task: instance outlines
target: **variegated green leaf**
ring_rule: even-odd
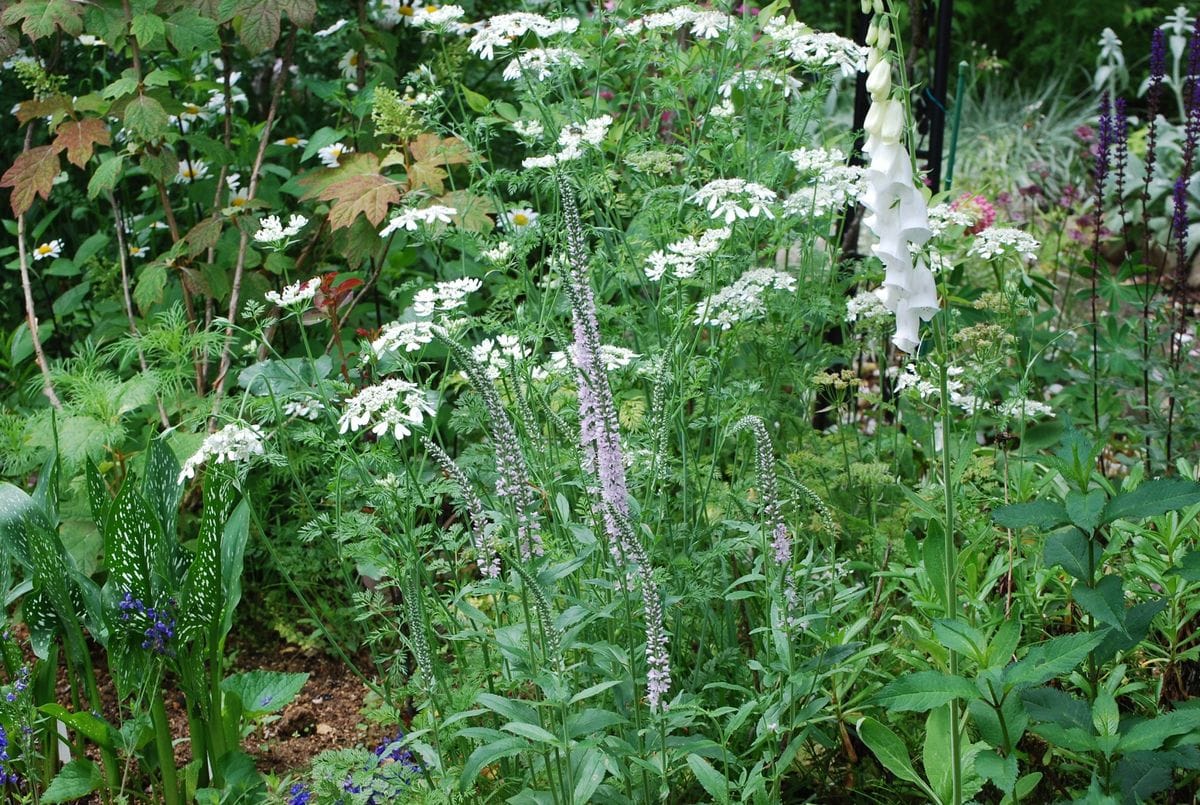
[[[28,544],[26,536],[28,516],[36,507],[32,499],[23,491],[10,483],[0,483],[0,550],[8,555],[27,568],[32,566],[28,551]]]
[[[243,558],[249,534],[249,504],[244,498],[230,516],[223,532],[221,550],[221,564],[223,599],[220,633],[222,637],[228,633],[232,625],[233,615],[241,597],[241,580],[243,569]]]
[[[180,598],[181,604],[179,633],[182,640],[186,641],[207,629],[220,617],[223,606],[221,567],[221,550],[222,534],[233,499],[233,486],[228,474],[215,466],[205,476],[200,530],[195,556],[186,574]]]
[[[163,585],[165,570],[164,542],[156,514],[132,484],[126,482],[111,506],[104,533],[106,566],[108,573],[106,593],[110,601],[120,601],[126,593],[148,603],[153,602],[152,592]]]
[[[47,659],[50,647],[58,630],[59,620],[49,598],[42,591],[35,589],[21,601],[21,614],[30,631],[30,644],[35,656],[43,660]]]
[[[181,467],[176,457],[163,438],[151,439],[146,455],[143,482],[143,495],[154,510],[162,527],[162,531],[169,541],[174,541],[177,514],[184,487],[177,482]]]
[[[111,497],[103,477],[95,463],[89,457],[86,468],[86,479],[91,513],[98,530],[103,534],[108,510],[111,504]]]
[[[52,528],[57,526],[59,521],[58,512],[59,466],[57,451],[52,451],[39,474],[37,483],[32,496],[34,503],[41,509]]]

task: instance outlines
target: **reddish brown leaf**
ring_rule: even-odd
[[[465,164],[470,160],[470,151],[464,142],[454,137],[440,138],[434,133],[422,133],[409,144],[410,151],[417,162],[425,162],[435,165],[442,165]]]
[[[22,215],[31,207],[36,196],[40,195],[44,199],[48,199],[55,179],[61,169],[58,155],[54,145],[33,148],[21,154],[0,179],[0,187],[12,187],[11,204],[14,214]]]
[[[400,201],[400,193],[393,180],[377,173],[347,177],[328,186],[320,195],[319,199],[334,201],[329,214],[330,227],[334,230],[350,226],[360,213],[376,227],[385,219],[389,206]]]
[[[380,164],[378,156],[371,152],[347,154],[337,168],[321,168],[309,172],[298,178],[298,184],[305,190],[300,200],[309,200],[319,198],[328,187],[350,176],[368,174],[379,174]]]
[[[223,227],[223,222],[219,217],[213,216],[200,221],[184,236],[189,256],[194,257],[217,244]]]
[[[17,106],[16,117],[22,125],[35,118],[52,116],[57,113],[66,113],[72,111],[72,103],[70,98],[64,95],[56,95],[41,99],[31,99],[23,101]]]
[[[441,193],[445,190],[443,180],[447,176],[446,172],[432,162],[417,162],[410,166],[408,174],[409,185],[413,189],[421,187],[427,188],[433,193]]]
[[[65,149],[68,161],[80,168],[84,167],[93,154],[94,145],[109,145],[111,141],[110,131],[100,118],[86,118],[78,121],[72,120],[64,121],[57,129],[53,147],[60,152]]]

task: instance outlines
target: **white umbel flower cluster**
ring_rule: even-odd
[[[843,77],[851,78],[866,68],[867,50],[850,40],[831,33],[818,32],[799,22],[789,22],[782,16],[770,18],[763,28],[763,33],[774,41],[777,52],[793,61],[810,69],[822,71],[836,69]]]
[[[371,349],[378,358],[386,354],[398,352],[412,352],[416,351],[433,340],[435,336],[432,323],[427,321],[411,321],[407,322],[391,322],[383,327],[378,338],[371,342]]]
[[[800,175],[801,184],[783,203],[784,213],[794,216],[822,217],[837,209],[841,209],[858,200],[864,191],[863,177],[864,168],[846,165],[844,153],[837,149],[802,148],[793,151],[789,156]]]
[[[257,428],[239,423],[232,423],[206,437],[197,451],[185,461],[176,481],[182,483],[188,479],[194,478],[198,468],[211,458],[214,463],[238,463],[249,460],[253,455],[264,455],[263,435]]]
[[[721,85],[718,90],[721,97],[729,99],[735,89],[745,91],[752,90],[760,92],[771,86],[781,87],[783,98],[789,98],[794,93],[798,93],[803,87],[803,83],[786,72],[773,70],[746,69],[739,71]]]
[[[919,247],[931,238],[926,199],[914,182],[911,158],[903,142],[905,115],[903,101],[891,99],[891,66],[886,45],[891,36],[880,36],[880,30],[887,30],[888,18],[877,12],[866,39],[873,48],[868,59],[869,76],[866,84],[873,100],[863,127],[868,135],[863,149],[871,159],[864,175],[866,188],[860,200],[867,212],[864,221],[880,241],[871,249],[885,266],[885,278],[878,292],[882,303],[896,316],[896,330],[891,341],[902,351],[912,353],[920,345],[919,322],[931,320],[939,308],[934,277],[923,258],[913,256],[914,247]]]
[[[288,223],[285,227],[278,215],[268,215],[260,221],[260,227],[253,237],[259,242],[275,244],[289,239],[296,236],[308,222],[308,218],[298,214],[292,214],[289,218]]]
[[[390,433],[395,439],[400,440],[410,435],[412,426],[419,426],[427,415],[433,416],[435,410],[427,395],[414,384],[398,378],[389,378],[377,385],[365,387],[354,397],[347,401],[343,414],[339,419],[339,433],[356,432],[370,426],[370,430],[379,437]]]
[[[675,279],[685,279],[694,275],[700,261],[716,252],[724,241],[730,237],[732,230],[728,227],[707,230],[699,237],[688,237],[668,245],[665,250],[656,250],[647,257],[645,273],[650,280],[658,281],[669,271]]]
[[[472,356],[482,367],[487,378],[492,381],[496,380],[515,363],[527,360],[531,355],[516,335],[500,334],[495,339],[485,338],[471,349]]]
[[[797,286],[796,279],[792,275],[769,268],[758,268],[746,271],[735,282],[699,303],[696,309],[695,324],[712,326],[727,330],[737,323],[755,318],[764,312],[764,295],[769,289],[794,292]]]
[[[763,185],[737,178],[715,180],[708,183],[689,198],[691,202],[705,207],[714,219],[723,218],[727,225],[737,220],[762,216],[772,220],[776,217],[770,206],[777,201],[777,193]]]
[[[394,215],[380,232],[380,237],[386,237],[401,229],[408,231],[415,231],[422,225],[428,225],[438,223],[449,224],[457,213],[457,209],[444,205],[435,204],[422,208],[407,208]]]
[[[554,70],[559,67],[574,68],[584,67],[585,62],[577,52],[568,48],[535,48],[519,54],[505,67],[502,75],[505,81],[514,81],[524,76],[531,80],[544,81],[549,78]]]
[[[495,48],[509,45],[517,38],[532,31],[538,38],[545,39],[556,35],[573,33],[579,28],[579,19],[565,16],[554,21],[533,13],[518,12],[493,16],[482,25],[472,38],[467,50],[485,60],[493,60],[495,56]]]
[[[686,25],[694,38],[704,40],[716,39],[736,25],[737,19],[730,15],[709,10],[702,10],[685,6],[680,6],[667,11],[649,14],[644,17],[631,20],[619,26],[618,31],[625,36],[635,36],[645,31],[663,30],[672,32]]]
[[[432,317],[435,312],[444,312],[463,307],[466,303],[468,295],[479,290],[483,284],[476,278],[466,277],[458,279],[440,282],[431,287],[422,289],[414,296],[413,305],[415,314],[422,318]]]
[[[431,5],[424,6],[414,5],[412,14],[410,18],[410,24],[415,27],[439,28],[449,26],[460,21],[466,13],[462,6],[454,5],[435,6]]]
[[[299,281],[285,287],[282,292],[269,291],[264,294],[264,298],[269,302],[277,306],[286,308],[291,307],[306,306],[315,296],[321,285],[321,280],[318,276],[305,281]]]
[[[934,237],[940,237],[948,228],[955,227],[968,228],[975,223],[974,217],[960,210],[955,209],[948,204],[942,203],[929,208],[928,212],[929,220],[929,227]]]
[[[1027,262],[1033,262],[1036,258],[1041,243],[1030,235],[1018,229],[1002,227],[989,227],[976,235],[968,254],[988,260],[1007,254],[1015,255]]]
[[[540,157],[530,157],[523,160],[523,167],[528,168],[550,167],[580,158],[583,153],[583,145],[597,147],[602,143],[613,121],[610,115],[605,114],[589,120],[582,124],[570,124],[561,131],[558,138],[560,149],[559,153]]]

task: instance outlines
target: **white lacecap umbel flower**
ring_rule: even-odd
[[[263,435],[257,428],[240,423],[232,423],[206,437],[197,451],[185,461],[177,479],[178,484],[194,477],[198,468],[211,459],[216,463],[239,463],[249,460],[252,456],[264,454]]]
[[[254,236],[255,240],[262,243],[278,243],[296,236],[308,222],[308,218],[298,214],[291,214],[286,227],[278,215],[268,215],[260,221],[260,227]]]
[[[401,229],[408,231],[416,231],[421,225],[440,224],[450,224],[457,213],[455,208],[443,205],[434,204],[423,208],[407,208],[394,215],[380,232],[380,237],[386,237]]]
[[[342,416],[338,419],[339,433],[358,431],[368,426],[376,436],[390,434],[399,441],[411,434],[413,426],[419,426],[427,415],[434,415],[435,409],[427,394],[414,384],[398,378],[389,378],[377,385],[365,387],[354,397],[346,401]]]
[[[321,280],[318,276],[305,281],[299,281],[285,287],[282,292],[269,291],[264,294],[265,300],[280,307],[299,307],[306,306],[315,296],[320,287]]]

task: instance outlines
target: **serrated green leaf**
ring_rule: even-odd
[[[1005,682],[1009,690],[1040,685],[1069,672],[1079,665],[1104,638],[1104,631],[1059,636],[1033,646],[1023,659],[1005,669]]]
[[[1120,712],[1116,701],[1112,694],[1106,688],[1100,687],[1092,706],[1092,724],[1097,733],[1101,736],[1113,736],[1117,734],[1120,724]]]
[[[875,697],[875,703],[893,712],[905,711],[924,712],[940,706],[956,699],[975,699],[980,695],[976,687],[964,678],[930,670],[900,676],[884,687]]]
[[[1044,549],[1044,562],[1050,566],[1059,565],[1071,576],[1083,582],[1091,579],[1094,567],[1099,567],[1102,552],[1098,542],[1089,539],[1076,526],[1068,526],[1054,532],[1047,537]],[[1089,549],[1093,555],[1090,564],[1088,558]]]
[[[1012,754],[1002,758],[995,750],[988,749],[981,752],[975,757],[975,768],[978,774],[990,781],[1006,794],[1012,792],[1016,786],[1018,770],[1016,756]]]
[[[22,0],[5,9],[0,17],[5,25],[21,24],[21,30],[33,40],[49,36],[59,29],[72,36],[78,36],[82,33],[84,4],[70,0]]]
[[[992,519],[998,526],[1015,529],[1030,527],[1046,530],[1067,522],[1068,516],[1065,507],[1059,503],[1047,500],[1038,500],[1001,506],[992,512]]]
[[[1081,607],[1100,623],[1112,627],[1123,635],[1128,636],[1125,625],[1125,615],[1123,583],[1117,575],[1105,575],[1095,587],[1090,587],[1081,582],[1076,583],[1072,590],[1072,594]]]
[[[166,132],[169,122],[169,118],[162,104],[152,97],[142,94],[129,101],[124,110],[124,121],[126,126],[134,135],[143,140],[150,141],[157,140]]]
[[[988,641],[980,631],[960,620],[936,619],[933,624],[934,635],[944,646],[962,655],[974,659],[977,663],[983,660]]]
[[[154,306],[162,302],[168,277],[166,267],[162,262],[154,262],[144,267],[139,275],[132,293],[133,298],[143,316],[151,311]]]
[[[74,759],[64,766],[53,779],[40,798],[41,803],[63,803],[77,801],[97,790],[102,783],[102,776],[97,766],[88,759]]]
[[[89,199],[94,199],[101,193],[112,190],[115,186],[123,168],[124,158],[118,155],[109,155],[104,157],[89,179],[87,193]]]
[[[185,8],[169,16],[165,22],[166,35],[170,43],[180,54],[185,56],[197,52],[205,52],[218,49],[220,45],[218,34],[218,22],[201,14],[195,9]]]
[[[697,780],[709,795],[718,802],[725,803],[730,801],[729,783],[726,777],[719,772],[705,758],[693,753],[687,756],[687,763]]]
[[[868,717],[861,720],[856,727],[859,736],[884,767],[895,776],[918,785],[928,795],[933,797],[934,793],[917,773],[912,764],[906,744],[890,729],[874,719]]]
[[[1065,506],[1068,515],[1072,523],[1085,533],[1090,533],[1098,527],[1107,499],[1103,490],[1094,489],[1085,494],[1072,489],[1066,497]]]
[[[139,14],[133,18],[130,30],[140,46],[145,49],[156,37],[165,36],[166,30],[164,19],[154,14]]]
[[[1200,708],[1181,708],[1157,717],[1139,722],[1128,729],[1118,742],[1118,751],[1125,753],[1157,750],[1172,737],[1200,731]]]
[[[1123,492],[1110,499],[1104,510],[1103,522],[1107,524],[1119,519],[1136,521],[1200,503],[1200,483],[1183,478],[1172,477],[1152,480],[1144,482],[1131,492]]]

